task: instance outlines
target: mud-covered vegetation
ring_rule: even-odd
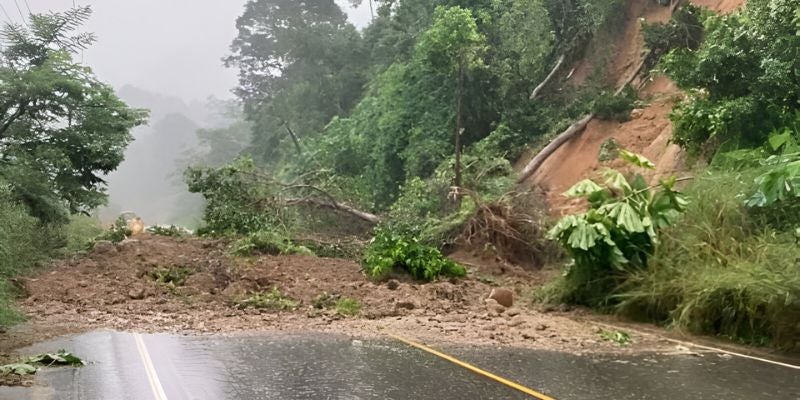
[[[9,305],[15,289],[9,279],[64,251],[84,249],[89,239],[97,234],[92,223],[83,218],[71,216],[88,212],[102,204],[105,198],[102,175],[115,169],[122,160],[125,147],[131,139],[129,130],[145,121],[146,112],[130,108],[117,98],[112,88],[98,80],[88,69],[73,60],[74,55],[92,44],[95,36],[78,31],[91,14],[90,8],[77,8],[67,12],[33,15],[26,25],[19,24],[5,25],[0,32],[0,94],[0,234],[0,327],[5,326],[19,318]]]

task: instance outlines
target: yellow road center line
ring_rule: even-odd
[[[394,334],[387,334],[391,337],[406,344],[434,355],[455,364],[472,372],[490,379],[541,400],[556,400],[548,396],[514,382],[501,377],[462,361],[424,345]]]
[[[161,384],[151,359],[141,335],[135,332],[133,335],[149,381],[155,400],[168,400],[168,399]]]

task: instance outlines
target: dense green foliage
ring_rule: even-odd
[[[144,120],[145,113],[130,108],[117,98],[112,88],[98,80],[88,68],[73,61],[71,54],[87,47],[94,40],[91,35],[73,33],[90,15],[89,8],[79,8],[60,14],[32,15],[28,25],[8,25],[1,31],[2,49],[0,53],[0,91],[3,95],[0,105],[0,175],[11,187],[16,199],[24,203],[32,214],[44,222],[66,222],[70,213],[90,210],[102,204],[105,198],[102,175],[115,169],[123,159],[123,151],[131,139],[129,131]]]
[[[745,8],[728,15],[715,15],[690,6],[682,7],[668,24],[645,26],[645,42],[652,51],[651,65],[668,50],[660,65],[689,96],[673,110],[674,141],[695,154],[711,156],[711,163],[685,190],[688,203],[673,189],[674,181],[661,182],[658,195],[644,195],[652,189],[639,177],[630,182],[612,171],[605,188],[585,180],[568,193],[587,197],[591,208],[586,214],[565,217],[550,233],[566,248],[574,260],[563,277],[541,292],[546,298],[589,305],[638,319],[652,321],[698,333],[719,335],[752,344],[770,344],[790,350],[798,350],[800,307],[800,184],[800,125],[797,59],[800,42],[800,13],[794,0],[750,0]],[[631,205],[614,199],[622,195],[624,199],[645,196]]]
[[[461,187],[457,165],[469,168],[468,160],[459,163],[457,147],[467,147],[490,138],[503,138],[492,154],[480,155],[514,160],[531,139],[554,131],[589,105],[579,96],[547,93],[548,102],[528,102],[530,91],[543,79],[558,56],[579,57],[587,40],[609,25],[623,1],[581,0],[567,3],[545,0],[511,2],[491,1],[379,2],[377,17],[362,33],[355,31],[332,0],[317,0],[299,3],[282,0],[258,0],[249,2],[238,24],[240,32],[233,44],[228,64],[239,69],[241,81],[237,92],[245,104],[245,116],[254,124],[252,142],[247,151],[257,164],[287,182],[306,174],[327,174],[322,187],[344,201],[372,212],[386,212],[397,199],[407,181],[429,178],[447,169],[454,171],[445,178]],[[456,143],[454,134],[464,128]]]
[[[672,225],[686,206],[687,200],[675,188],[675,180],[662,180],[655,190],[649,186],[642,175],[637,174],[631,180],[618,171],[609,169],[604,173],[605,181],[603,187],[590,180],[579,182],[564,194],[568,197],[586,198],[591,206],[584,214],[565,216],[549,233],[550,237],[561,243],[574,261],[565,276],[558,296],[564,301],[593,306],[603,306],[612,303],[618,288],[634,271],[646,269],[659,241],[659,231]],[[621,150],[620,155],[635,166],[652,170],[655,166],[643,157]]]
[[[631,274],[617,299],[620,313],[634,318],[651,320],[699,333],[719,334],[754,344],[772,344],[791,349],[800,335],[796,322],[800,316],[800,271],[797,267],[798,257],[798,239],[792,232],[773,229],[768,214],[746,207],[741,198],[753,190],[753,178],[758,171],[731,172],[721,168],[710,172],[692,184],[686,193],[692,200],[679,224],[662,232],[660,245],[650,260],[648,269]],[[767,212],[778,218],[796,216],[796,211],[786,210],[780,205]]]
[[[365,270],[369,276],[375,279],[383,279],[396,270],[408,272],[416,279],[426,281],[432,281],[441,276],[448,277],[462,277],[466,275],[466,268],[444,257],[438,249],[422,244],[415,237],[393,231],[378,229],[375,233],[375,237],[366,250],[363,262]]]
[[[31,15],[26,25],[5,25],[0,32],[0,219],[0,325],[5,326],[17,319],[9,305],[12,289],[7,279],[26,271],[49,258],[67,251],[87,250],[92,238],[99,233],[98,224],[90,218],[74,217],[77,213],[87,213],[104,202],[106,197],[103,175],[115,169],[122,160],[125,147],[131,141],[130,130],[144,121],[146,113],[129,107],[117,98],[112,88],[97,79],[89,68],[74,61],[71,55],[84,49],[95,40],[91,34],[75,33],[91,14],[90,8],[78,8],[62,13]]]
[[[800,36],[796,35],[800,27],[800,17],[795,0],[751,0],[743,10],[729,15],[706,15],[704,19],[705,39],[696,51],[689,48],[681,48],[673,51],[663,59],[663,68],[678,85],[689,93],[688,99],[675,110],[673,117],[675,125],[674,142],[690,149],[698,150],[706,146],[712,150],[723,146],[729,149],[741,146],[760,146],[766,139],[769,133],[791,121],[800,106],[800,83],[797,78],[797,61],[800,48]]]

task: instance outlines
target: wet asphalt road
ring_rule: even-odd
[[[429,354],[388,339],[384,341],[359,341],[341,337],[320,335],[209,337],[186,337],[162,335],[142,335],[138,347],[136,336],[129,333],[97,332],[40,344],[25,350],[27,354],[66,348],[89,361],[86,367],[43,369],[34,388],[0,388],[0,400],[124,400],[158,400],[160,395],[150,384],[154,377],[163,387],[163,397],[172,400],[207,399],[526,399],[530,397]],[[442,350],[465,361],[558,399],[800,399],[800,371],[750,360],[712,354],[617,358],[608,356],[581,356],[551,352],[485,347],[449,347]],[[155,372],[148,379],[148,363]]]

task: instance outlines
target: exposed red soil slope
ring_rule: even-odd
[[[561,215],[579,210],[584,206],[578,201],[564,198],[561,194],[582,179],[593,177],[607,167],[621,167],[619,162],[604,164],[598,160],[601,144],[612,137],[622,148],[644,155],[657,165],[657,170],[648,175],[651,180],[674,174],[681,174],[685,170],[684,155],[678,147],[669,143],[672,136],[672,125],[668,116],[676,101],[680,100],[681,92],[668,78],[661,76],[644,83],[639,95],[649,104],[641,110],[635,110],[630,121],[623,123],[595,120],[591,121],[583,133],[566,143],[547,160],[528,181],[529,185],[541,187],[546,196],[553,215]],[[631,0],[626,11],[626,26],[617,34],[616,45],[607,67],[608,81],[620,86],[637,68],[644,50],[640,19],[650,22],[666,22],[669,18],[669,8],[661,6],[650,0]],[[731,12],[744,4],[744,0],[696,0],[692,3],[720,12]],[[591,61],[584,60],[576,69],[572,84],[580,84],[591,68]]]

